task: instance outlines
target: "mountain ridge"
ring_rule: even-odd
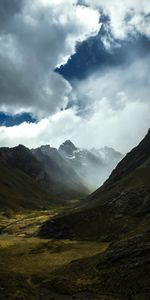
[[[85,291],[95,294],[89,299],[126,300],[149,300],[150,290],[149,282],[150,274],[150,195],[150,141],[149,137],[150,130],[141,143],[125,156],[125,158],[118,165],[104,185],[86,199],[84,206],[79,207],[65,215],[59,216],[45,222],[41,227],[38,234],[42,238],[56,239],[62,241],[65,239],[75,241],[107,243],[107,248],[101,255],[100,251],[97,255],[74,261],[67,265],[55,271],[52,278],[49,283],[53,290],[57,291],[58,287],[61,295],[65,289],[71,291],[70,293],[81,292]],[[120,178],[117,177],[120,173]]]
[[[146,153],[145,160],[140,158],[141,165],[137,167],[128,174],[118,180],[117,178],[116,182],[111,179],[117,171],[122,165],[122,160],[118,165],[104,185],[90,195],[85,200],[83,205],[70,215],[54,220],[54,224],[48,232],[50,224],[47,222],[43,227],[43,235],[46,236],[63,236],[72,238],[91,239],[107,239],[109,234],[109,239],[114,239],[114,236],[118,237],[118,233],[120,235],[124,234],[124,231],[130,231],[132,227],[136,228],[138,215],[141,212],[144,221],[145,216],[150,213],[149,209],[150,199],[150,188],[149,184],[150,180],[150,167],[149,160],[150,156],[149,145],[149,132],[145,139],[144,137],[143,141],[123,158],[123,164],[130,157],[133,164],[132,154],[136,151],[140,156],[141,150],[141,145],[144,146]],[[125,220],[129,218],[128,226],[125,225]],[[63,231],[60,225],[64,224],[65,229]],[[89,220],[92,224],[91,228],[88,224]],[[86,230],[87,226],[88,226],[88,233]],[[109,224],[107,221],[109,217]],[[52,230],[54,225],[54,231]],[[147,148],[145,145],[146,142]],[[82,230],[79,228],[82,227]],[[136,150],[140,149],[140,151]],[[41,234],[42,236],[42,229]]]
[[[71,141],[67,141],[62,144],[66,147],[71,146],[71,150],[70,154],[74,155],[74,151],[80,152],[81,158],[77,161],[78,167],[82,169],[82,173],[77,170],[72,163],[73,159],[67,158],[59,150],[48,145],[44,145],[36,149],[29,149],[23,145],[19,145],[11,148],[7,147],[0,147],[0,158],[1,170],[2,170],[0,178],[1,191],[0,198],[1,209],[7,209],[17,210],[31,208],[35,209],[46,208],[52,205],[56,202],[56,206],[63,201],[68,201],[71,199],[79,199],[83,198],[89,194],[90,190],[88,187],[88,181],[83,180],[86,170],[86,166],[82,165],[82,163],[87,154],[95,158],[88,150],[82,150],[75,147]],[[95,166],[92,160],[93,169],[94,171]],[[99,158],[95,159],[99,162]],[[5,174],[5,180],[3,175],[3,174]]]
[[[66,159],[74,169],[77,174],[83,179],[84,184],[88,186],[91,192],[98,188],[107,178],[111,172],[117,164],[123,157],[123,154],[120,153],[113,149],[114,148],[105,147],[98,149],[88,149],[76,147],[70,140],[66,140],[58,149],[58,151],[64,159]]]

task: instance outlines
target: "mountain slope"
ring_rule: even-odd
[[[107,179],[111,172],[120,160],[122,159],[123,155],[120,153],[111,148],[107,147],[106,147],[99,149],[93,149],[89,150],[80,148],[77,148],[70,140],[66,140],[63,144],[61,144],[58,150],[61,155],[70,165],[80,177],[83,181],[84,185],[85,185],[89,188],[91,192],[98,188]]]
[[[0,177],[0,211],[8,210],[35,209],[40,209],[47,208],[55,203],[57,205],[67,199],[78,198],[87,195],[88,191],[82,184],[80,179],[70,167],[66,168],[66,163],[55,149],[51,148],[52,157],[45,156],[39,148],[37,151],[35,156],[29,149],[22,145],[20,145],[13,148],[0,148],[0,170],[1,168]]]
[[[42,168],[40,164],[35,159],[28,149],[21,145],[12,149],[6,148],[1,148],[0,151],[0,205],[0,211],[9,210],[34,209],[40,209],[49,206],[51,198],[49,193],[41,183],[42,175],[46,180],[46,174],[41,172]]]
[[[94,177],[94,183],[99,177],[96,172],[98,166],[99,171],[104,164],[98,156],[89,151],[77,149],[70,141],[67,141],[61,145],[59,150],[56,149],[49,146],[42,146],[39,148],[30,150],[22,145],[12,148],[0,148],[0,162],[1,166],[0,183],[0,203],[1,209],[10,209],[31,208],[39,208],[46,207],[52,203],[49,199],[57,200],[60,201],[70,199],[78,199],[84,197],[90,193],[88,177],[87,178],[88,170],[91,170],[93,175],[95,170],[96,176]],[[78,152],[75,160],[71,159],[74,154],[74,150]]]
[[[36,158],[41,164],[43,168],[48,175],[51,183],[52,183],[52,190],[53,194],[57,195],[62,198],[62,197],[67,199],[74,198],[80,198],[89,194],[89,191],[87,187],[83,184],[82,180],[72,167],[60,154],[56,148],[53,148],[48,145],[45,145],[40,147],[36,149],[32,149],[32,152]]]
[[[70,290],[70,294],[77,291],[91,293],[94,295],[88,299],[116,300],[149,300],[150,292],[149,277],[150,279],[150,179],[150,130],[141,143],[130,152],[118,165],[104,185],[89,197],[85,202],[85,206],[76,210],[76,212],[50,220],[43,225],[38,236],[61,239],[68,238],[74,240],[107,242],[109,246],[104,253],[91,257],[75,261],[60,269],[55,271],[53,275],[54,279],[49,281],[49,285],[56,291],[59,287],[59,292],[63,294],[63,290]]]
[[[109,185],[125,176],[129,174],[139,167],[143,165],[144,163],[148,163],[149,165],[150,155],[150,128],[147,134],[137,147],[135,147],[132,151],[128,153],[124,159],[119,163],[117,167],[112,173],[108,180],[106,181],[105,185],[107,184]]]
[[[147,216],[150,212],[150,158],[150,130],[141,143],[129,153],[126,156],[118,165],[104,185],[99,189],[88,197],[85,202],[85,207],[76,209],[76,212],[61,218],[56,219],[53,225],[46,223],[41,230],[41,234],[48,236],[53,236],[53,234],[60,236],[65,236],[84,239],[111,239],[118,238],[118,234],[121,235],[135,228],[139,222],[144,222]]]

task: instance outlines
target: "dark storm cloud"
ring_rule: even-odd
[[[28,20],[26,14],[22,12],[23,8],[23,1],[14,1],[12,6],[12,1],[3,1],[0,5],[1,32],[0,39],[1,48],[0,49],[0,99],[2,106],[2,108],[7,110],[7,106],[12,105],[12,112],[16,112],[17,106],[21,109],[24,107],[28,110],[32,109],[32,107],[44,104],[44,106],[48,108],[53,112],[59,103],[63,102],[64,93],[67,89],[67,85],[63,80],[59,80],[59,76],[49,76],[49,70],[50,66],[54,67],[56,62],[54,58],[57,57],[58,46],[55,42],[56,37],[53,36],[57,34],[57,39],[60,33],[60,44],[64,37],[64,32],[57,32],[51,28],[48,19],[49,16],[46,10],[38,12]],[[50,93],[54,93],[55,89],[55,86],[58,82],[58,91],[62,96],[59,100],[57,95],[55,95],[55,102],[50,102]],[[46,19],[41,23],[41,16]],[[54,44],[55,46],[56,56],[54,57]]]
[[[1,0],[0,3],[0,31],[5,31],[6,29],[7,23],[9,23],[11,17],[12,18],[15,14],[19,13],[22,9],[23,4],[24,0]]]
[[[6,21],[7,18],[14,15],[15,14],[19,12],[22,8],[22,7],[24,0],[1,0],[0,5],[0,12],[1,22],[2,20]]]

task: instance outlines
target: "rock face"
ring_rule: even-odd
[[[77,149],[73,143],[69,140],[67,140],[62,144],[60,145],[59,149],[59,153],[60,153],[67,158],[67,157],[70,158],[74,155],[74,153]]]

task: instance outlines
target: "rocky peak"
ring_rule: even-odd
[[[41,147],[41,150],[49,150],[51,148],[50,145],[46,144],[48,145],[41,145],[40,149]]]
[[[74,151],[77,150],[77,149],[73,143],[69,140],[66,140],[65,142],[61,144],[59,148],[59,152],[64,154],[68,156],[72,156]]]
[[[50,145],[43,145],[38,149],[44,154],[49,154],[51,150],[51,149]]]

